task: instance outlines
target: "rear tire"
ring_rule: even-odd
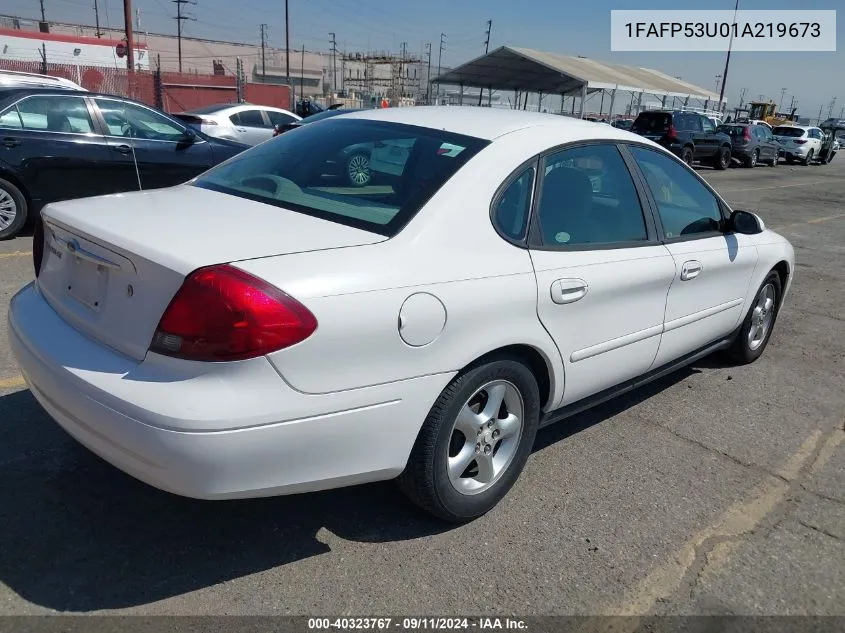
[[[505,496],[520,474],[531,452],[539,423],[540,403],[538,384],[532,372],[516,357],[504,356],[472,368],[460,374],[444,389],[427,416],[415,443],[405,469],[397,481],[401,490],[416,504],[439,518],[456,523],[470,521],[488,512]]]
[[[753,362],[762,355],[769,341],[778,314],[782,293],[782,287],[779,275],[776,271],[771,271],[761,285],[744,320],[736,339],[728,351],[731,358],[738,364],[748,364]]]
[[[757,164],[759,159],[759,150],[754,150],[751,155],[746,162],[746,167],[750,168],[754,168]]]
[[[12,183],[4,179],[0,179],[0,240],[9,239],[18,234],[24,226],[26,222],[28,214],[28,207],[26,199],[22,192]]]
[[[719,151],[714,158],[713,163],[714,168],[718,170],[726,170],[730,164],[731,160],[731,153],[730,149],[726,147],[722,147]]]
[[[694,158],[692,149],[688,147],[684,147],[681,153],[680,157],[684,163],[691,167],[693,166],[693,162]]]
[[[814,155],[814,150],[810,149],[807,155],[802,164],[805,166],[809,166],[811,163],[813,159]]]

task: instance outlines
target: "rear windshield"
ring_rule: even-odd
[[[215,105],[197,108],[188,111],[184,114],[212,114],[235,106],[240,104],[228,103],[230,104],[215,104]]]
[[[642,113],[637,117],[632,126],[631,131],[640,134],[662,134],[668,132],[672,119],[670,113]]]
[[[805,134],[805,130],[796,127],[788,126],[781,126],[773,128],[773,133],[775,136],[792,137],[798,138],[803,136]]]
[[[394,236],[446,181],[490,141],[427,128],[377,121],[339,118],[325,120],[318,125],[304,125],[244,152],[200,176],[193,184],[200,187],[276,206],[388,236]]]
[[[733,138],[742,137],[744,134],[746,126],[742,125],[723,125],[718,127],[717,131],[727,134]]]

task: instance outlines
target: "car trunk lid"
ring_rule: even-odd
[[[281,208],[191,186],[184,186],[148,192],[124,194],[57,203],[44,208],[44,256],[38,280],[39,290],[54,309],[74,328],[134,359],[141,360],[145,356],[159,319],[186,277],[192,271],[205,266],[278,255],[372,244],[387,239],[383,236]]]

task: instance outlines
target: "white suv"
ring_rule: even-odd
[[[824,134],[820,128],[816,127],[784,125],[773,128],[773,134],[783,147],[787,163],[800,162],[805,165],[809,164],[820,156]]]
[[[46,75],[16,71],[0,70],[0,87],[45,87],[78,91],[87,91],[81,86],[68,79]]]

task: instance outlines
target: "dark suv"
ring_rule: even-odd
[[[694,112],[672,111],[647,111],[639,114],[632,127],[631,131],[657,142],[673,152],[689,165],[696,161],[710,164],[717,169],[727,169],[731,162],[731,137],[717,130],[709,118]]]

